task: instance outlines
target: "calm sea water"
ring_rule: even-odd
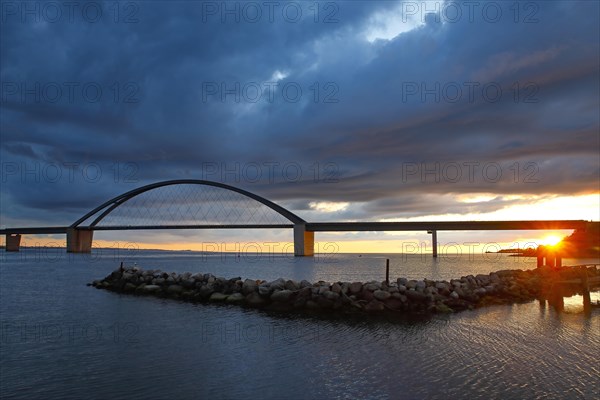
[[[174,271],[208,272],[229,278],[275,279],[279,277],[313,281],[384,280],[386,257],[391,259],[390,277],[446,279],[503,269],[534,269],[536,260],[503,255],[445,256],[436,260],[424,255],[331,255],[312,258],[275,257],[260,255],[205,255],[189,252],[139,251],[129,254],[105,250],[92,256],[53,250],[25,249],[19,253],[2,253],[0,271],[0,315],[1,321],[0,398],[47,399],[113,398],[142,399],[192,398],[278,398],[301,399],[328,398],[410,399],[421,398],[563,398],[600,399],[600,309],[583,314],[581,298],[566,299],[564,312],[539,302],[505,306],[496,306],[452,315],[405,319],[292,316],[219,305],[199,305],[159,299],[120,295],[86,286],[87,282],[107,276],[122,261],[143,267]],[[565,260],[565,264],[598,263],[598,260]]]

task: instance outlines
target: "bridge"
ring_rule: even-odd
[[[0,230],[0,234],[6,235],[6,251],[19,251],[22,234],[66,234],[67,252],[80,253],[91,253],[94,231],[174,229],[269,229],[286,228],[293,229],[295,256],[314,256],[314,232],[367,231],[425,231],[432,235],[433,257],[437,257],[437,231],[444,231],[586,229],[587,225],[599,223],[582,220],[479,221],[433,221],[411,222],[308,222],[290,211],[267,199],[242,189],[222,183],[204,180],[187,179],[165,181],[151,184],[129,191],[109,200],[90,211],[69,226],[8,228]]]

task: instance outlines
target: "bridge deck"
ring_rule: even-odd
[[[0,229],[0,234],[66,234],[68,227],[34,227],[12,228]]]
[[[587,222],[583,220],[531,220],[527,221],[434,221],[412,222],[334,222],[306,223],[306,231],[322,232],[329,231],[413,231],[436,230],[443,231],[488,230],[538,230],[561,229],[571,229],[584,228]]]
[[[487,230],[537,230],[570,229],[584,228],[588,222],[583,220],[531,220],[527,221],[433,221],[411,222],[328,222],[306,223],[305,227],[306,231],[319,232],[350,231],[464,231]],[[191,229],[268,229],[293,228],[294,224],[230,224],[228,225],[171,225],[151,226],[147,225],[141,226],[78,226],[78,230],[108,231],[129,230]],[[1,229],[0,234],[66,234],[68,227],[30,227]]]

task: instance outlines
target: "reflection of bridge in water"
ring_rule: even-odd
[[[286,209],[262,197],[239,188],[221,183],[203,180],[172,180],[147,185],[122,194],[102,204],[89,212],[69,226],[47,227],[8,228],[0,230],[0,234],[6,235],[6,251],[19,251],[22,234],[66,234],[68,252],[83,253],[91,252],[94,231],[142,230],[167,229],[266,229],[289,228],[294,230],[294,255],[299,256],[314,256],[314,232],[367,231],[425,231],[432,235],[433,256],[437,257],[437,231],[444,231],[585,229],[588,224],[599,224],[582,220],[507,221],[437,221],[407,222],[308,222]]]

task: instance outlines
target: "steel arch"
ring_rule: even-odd
[[[87,219],[95,215],[102,210],[105,210],[90,224],[90,228],[95,226],[115,209],[124,203],[140,194],[150,191],[154,189],[166,186],[188,184],[209,186],[216,187],[236,192],[259,202],[273,210],[289,220],[294,224],[305,224],[306,222],[301,218],[288,210],[269,200],[255,194],[239,188],[218,182],[203,180],[188,179],[184,180],[172,180],[159,182],[140,187],[124,193],[109,200],[92,210],[73,223],[69,228],[76,228]]]

